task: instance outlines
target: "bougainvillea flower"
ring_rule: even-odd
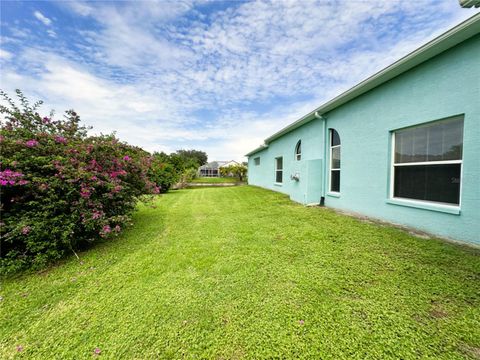
[[[55,136],[54,141],[55,139],[55,142],[63,144],[66,144],[67,142],[67,141],[64,137],[60,136]]]
[[[37,140],[33,139],[26,141],[25,145],[30,148],[36,147],[39,143]]]
[[[29,226],[25,226],[21,229],[23,230],[21,231],[23,235],[28,235],[30,233],[31,227]]]
[[[24,174],[10,170],[11,169],[5,169],[4,171],[0,171],[0,185],[7,186],[7,185],[11,185],[12,186],[17,184],[17,180],[19,180],[18,183],[20,185],[24,185],[29,182],[25,180],[21,180],[17,179],[20,178],[24,177]]]

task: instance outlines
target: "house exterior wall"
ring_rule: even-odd
[[[323,138],[323,125],[321,121],[312,121],[272,142],[269,147],[249,157],[248,162],[248,180],[250,184],[259,186],[284,193],[289,194],[292,200],[305,204],[316,203],[320,202],[322,182],[321,181],[323,168],[322,161],[324,143]],[[283,183],[279,184],[275,183],[275,159],[278,157],[283,157]],[[302,142],[302,156],[300,161],[295,160],[295,146],[300,139]],[[291,180],[290,176],[299,173],[300,181]],[[260,165],[254,165],[254,159],[260,156]]]
[[[341,183],[339,196],[320,189],[329,189],[328,178],[329,151],[324,151],[324,137],[323,120],[316,119],[272,141],[266,149],[249,156],[249,183],[288,194],[293,200],[304,204],[319,201],[309,194],[318,191],[325,196],[325,205],[331,207],[360,213],[377,218],[413,227],[441,236],[463,241],[480,244],[480,34],[471,38],[326,114],[325,129],[333,128],[339,133],[341,140]],[[413,207],[390,200],[390,186],[392,131],[398,129],[454,116],[464,114],[463,155],[460,208],[459,213],[449,213],[437,205]],[[284,156],[284,184],[280,186],[274,184],[274,164],[276,156]],[[294,158],[295,143],[302,139],[302,162],[296,162]],[[300,172],[300,182],[291,181],[289,177],[298,168]],[[261,164],[255,167],[253,158],[261,157]],[[315,165],[307,166],[308,160],[316,159]]]

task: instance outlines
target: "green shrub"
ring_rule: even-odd
[[[169,154],[162,152],[157,152],[153,154],[153,159],[151,172],[150,176],[156,183],[161,185],[161,192],[167,192],[173,184],[179,188],[186,187],[187,183],[196,178],[199,165],[201,160],[206,162],[207,158],[206,153],[196,150],[177,150],[176,152]]]
[[[187,170],[186,168],[182,175],[184,182],[189,182],[193,180],[197,177],[197,169],[195,168],[188,168]]]
[[[40,116],[37,112],[40,102],[31,106],[21,92],[17,91],[21,105],[20,109],[5,93],[1,93],[8,106],[0,106],[0,111],[3,115],[0,132],[1,152],[0,186],[1,190],[0,268],[2,273],[12,272],[29,267],[40,268],[74,250],[81,249],[103,238],[118,234],[130,221],[129,217],[135,206],[137,199],[143,194],[160,192],[158,186],[149,179],[149,169],[152,161],[148,153],[141,149],[121,142],[112,135],[88,136],[86,127],[80,126],[80,118],[74,111],[67,111],[63,120]]]
[[[178,172],[173,165],[163,161],[163,160],[153,157],[151,165],[149,171],[149,178],[153,181],[160,187],[160,191],[163,193],[167,192],[172,186],[179,182],[180,176]]]

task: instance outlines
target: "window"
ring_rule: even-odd
[[[460,193],[463,139],[463,117],[456,117],[393,132],[393,141],[394,154],[393,163],[393,179],[392,194],[394,198],[402,198],[459,205],[460,201]]]
[[[277,157],[279,158],[275,158],[275,179],[276,183],[282,183],[283,181],[283,157]]]
[[[302,160],[301,159],[301,140],[299,140],[296,145],[295,150],[295,159],[298,161]]]
[[[330,192],[340,192],[340,170],[341,146],[340,139],[339,135],[337,131],[331,128],[330,133]]]
[[[260,157],[256,157],[255,159],[254,157],[254,163],[256,166],[260,165]]]

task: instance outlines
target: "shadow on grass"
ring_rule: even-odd
[[[166,210],[159,207],[155,206],[155,202],[142,202],[138,203],[137,207],[132,216],[131,225],[127,225],[119,235],[106,238],[100,238],[90,242],[83,242],[75,252],[73,251],[68,252],[61,258],[40,269],[28,269],[14,273],[0,276],[4,280],[9,279],[14,280],[23,278],[32,274],[46,275],[61,267],[71,263],[82,263],[85,258],[96,253],[108,253],[112,251],[118,250],[122,251],[122,248],[128,248],[129,251],[134,251],[138,248],[144,246],[146,242],[151,241],[152,237],[165,229],[165,224]],[[154,201],[158,201],[157,197]]]

